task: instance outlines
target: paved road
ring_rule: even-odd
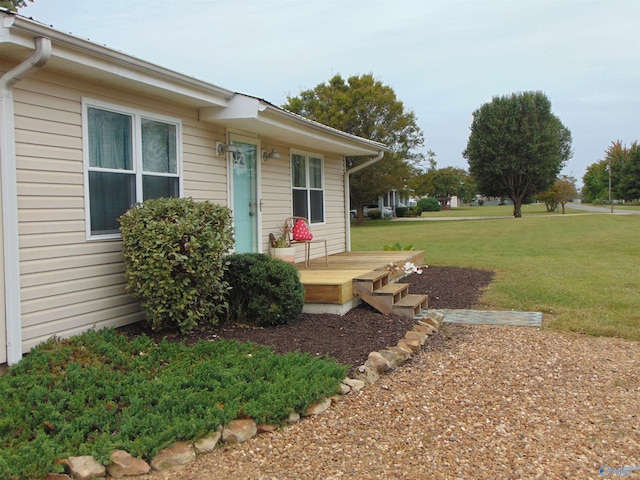
[[[587,205],[576,203],[568,203],[564,206],[568,209],[571,209],[585,211],[601,213],[611,213],[611,207],[601,207],[597,206]],[[614,204],[614,214],[619,214],[623,215],[630,214],[640,214],[640,210],[626,210],[616,209]]]

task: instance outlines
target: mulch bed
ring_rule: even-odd
[[[387,315],[378,312],[365,303],[342,316],[331,314],[302,314],[291,324],[265,328],[259,328],[227,324],[200,328],[187,335],[153,332],[141,325],[124,330],[130,334],[143,332],[156,339],[167,338],[191,343],[201,339],[234,339],[269,346],[277,353],[286,353],[296,351],[306,352],[316,356],[331,356],[341,363],[354,367],[363,364],[369,353],[397,343],[414,324],[412,319],[393,314]],[[410,284],[409,293],[425,293],[429,295],[429,308],[466,309],[475,307],[484,289],[491,283],[494,273],[486,270],[454,267],[432,267],[425,268],[422,274],[412,274],[401,281]]]

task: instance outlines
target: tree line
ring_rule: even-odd
[[[359,221],[362,221],[362,207],[390,190],[413,191],[417,196],[446,197],[455,195],[468,201],[477,193],[493,197],[510,198],[514,205],[514,216],[521,217],[521,204],[536,194],[551,189],[565,163],[571,156],[571,133],[551,111],[551,101],[541,92],[527,92],[497,97],[474,112],[468,144],[463,156],[469,160],[469,172],[453,167],[437,168],[436,154],[429,150],[426,155],[416,151],[424,145],[424,137],[413,111],[406,109],[390,87],[375,79],[372,75],[352,76],[345,80],[339,74],[312,89],[303,91],[297,96],[289,96],[283,108],[324,124],[358,136],[381,142],[389,146],[390,152],[386,153],[383,161],[352,175],[350,195],[351,207],[360,210]],[[367,160],[359,157],[347,157],[347,170]]]
[[[583,177],[583,185],[582,195],[585,201],[591,203],[605,203],[611,200],[640,201],[640,146],[637,141],[632,142],[630,146],[623,145],[622,140],[612,141],[610,146],[606,149],[604,158],[590,165]]]

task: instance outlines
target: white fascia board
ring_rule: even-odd
[[[261,103],[259,99],[239,94],[235,94],[233,98],[227,103],[226,108],[209,108],[205,107],[200,109],[200,119],[217,123],[225,123],[232,121],[244,120],[245,121],[258,120],[258,116],[261,109]]]
[[[355,136],[310,120],[298,115],[279,108],[259,99],[241,94],[237,94],[228,104],[227,108],[200,108],[200,120],[210,122],[257,133],[262,136],[309,148],[322,150],[348,156],[364,156],[375,155],[381,151],[389,151],[384,144]]]
[[[228,100],[234,96],[233,91],[176,72],[84,39],[67,34],[35,21],[17,15],[2,15],[2,31],[0,35],[0,50],[10,52],[17,47],[24,47],[26,54],[32,50],[33,39],[37,37],[49,38],[52,42],[52,58],[47,68],[57,69],[76,75],[99,79],[139,91],[143,91],[146,87],[153,93],[163,92],[170,97],[183,99],[184,103],[194,106],[226,106]]]

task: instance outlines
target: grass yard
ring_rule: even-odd
[[[614,205],[614,212],[619,211],[640,211],[640,205],[636,204],[616,204],[618,205]],[[605,205],[604,208],[610,208],[610,205]]]
[[[441,210],[438,212],[422,212],[422,216],[426,218],[470,217],[513,217],[513,205],[497,205],[477,207],[471,207],[467,205],[463,207],[455,208],[448,210]],[[537,213],[547,213],[544,204],[522,205],[522,215]]]
[[[467,206],[434,212],[423,212],[421,217],[430,218],[474,217],[498,217],[513,218],[513,205],[502,205],[500,206]],[[522,206],[522,214],[525,216],[536,214],[553,216],[562,214],[560,205],[557,212],[547,212],[544,204],[528,204]],[[566,212],[573,214],[581,214],[586,212],[574,210]]]
[[[471,221],[367,221],[364,226],[352,226],[352,250],[379,250],[385,245],[398,242],[425,251],[425,262],[430,265],[471,267],[494,270],[497,276],[482,300],[484,308],[543,312],[544,327],[596,335],[613,336],[640,341],[640,290],[638,286],[638,269],[640,262],[640,215],[623,216],[600,214],[562,215],[557,213],[526,216],[543,205],[523,210],[523,218],[490,219]],[[470,207],[481,212],[485,207]],[[491,210],[511,207],[487,207]]]

